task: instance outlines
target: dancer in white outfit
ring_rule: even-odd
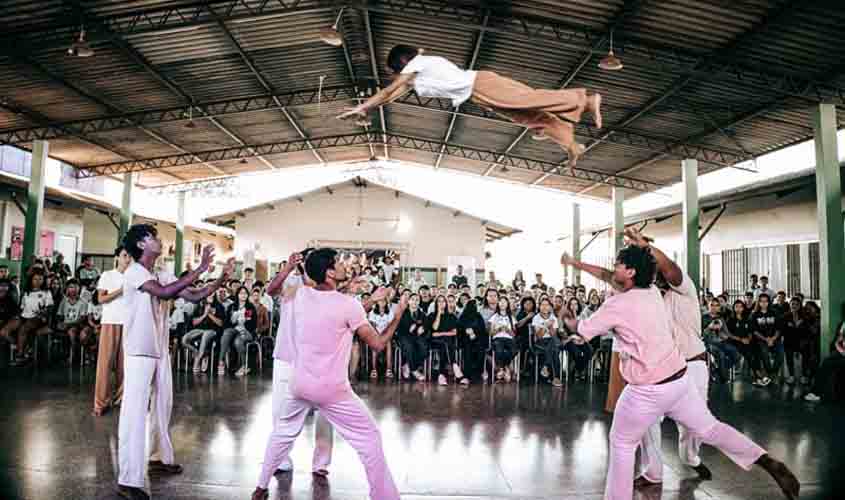
[[[333,249],[321,249],[309,253],[306,262],[306,275],[317,284],[313,287],[300,287],[283,297],[283,301],[291,302],[293,328],[289,337],[293,353],[293,367],[290,382],[290,391],[285,398],[283,415],[276,421],[269,440],[258,485],[252,496],[252,500],[266,500],[269,495],[267,488],[273,472],[287,457],[310,409],[316,408],[328,419],[341,435],[358,453],[364,466],[370,487],[370,497],[374,500],[394,500],[400,497],[383,452],[380,432],[366,406],[352,390],[348,377],[348,368],[353,333],[375,350],[380,351],[390,342],[407,303],[406,298],[400,302],[394,319],[383,334],[379,335],[367,320],[363,307],[355,298],[337,292],[337,283],[346,279],[346,266]]]
[[[167,321],[171,299],[179,297],[192,302],[198,302],[214,292],[228,278],[233,266],[233,259],[229,260],[219,279],[202,289],[190,288],[193,283],[208,270],[213,259],[213,247],[209,246],[203,249],[201,265],[178,280],[170,273],[154,271],[154,263],[161,253],[162,246],[153,225],[133,225],[124,238],[124,247],[134,260],[124,272],[123,296],[126,314],[124,337],[124,395],[120,412],[118,449],[119,461],[118,495],[131,500],[145,500],[150,497],[143,489],[145,483],[146,441],[146,423],[148,407],[151,415],[149,473],[154,474],[180,474],[183,468],[175,462],[169,431],[172,402],[171,366],[168,347],[169,335]]]
[[[291,345],[292,332],[294,327],[292,311],[292,302],[283,300],[280,305],[280,319],[275,342],[273,366],[272,413],[274,426],[284,413],[284,404],[287,397],[293,359],[293,349]],[[324,416],[318,412],[316,416],[315,431],[315,446],[312,462],[312,474],[323,476],[327,475],[332,456],[334,430]],[[292,254],[285,266],[268,285],[267,294],[274,297],[286,290],[290,293],[297,287],[303,284],[302,275],[292,274],[301,264],[302,258],[301,254]],[[288,472],[293,470],[293,465],[288,455],[278,467],[279,471]],[[277,450],[268,450],[267,454],[276,454]],[[295,280],[288,279],[294,276],[299,279]]]

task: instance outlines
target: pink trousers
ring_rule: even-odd
[[[346,441],[351,446],[356,450],[364,466],[370,488],[370,498],[374,500],[395,500],[400,498],[399,492],[387,464],[383,449],[380,431],[366,406],[354,393],[350,393],[349,397],[333,403],[325,404],[316,404],[296,397],[290,394],[286,397],[283,413],[275,423],[273,431],[269,439],[262,472],[258,486],[266,489],[274,470],[287,459],[295,440],[303,428],[307,414],[312,408],[316,408]]]
[[[662,437],[661,426],[662,418],[650,426],[640,445],[641,459],[641,469],[639,474],[652,482],[662,482],[663,474]],[[702,463],[699,454],[701,439],[689,432],[685,427],[678,425],[679,436],[678,451],[682,463],[695,468]],[[701,397],[706,403],[708,398],[709,372],[706,361],[696,360],[687,363],[687,375],[690,380],[689,385],[691,390],[696,390]]]
[[[691,436],[717,448],[744,469],[748,470],[766,451],[733,428],[715,419],[699,393],[690,387],[690,377],[686,374],[680,379],[660,385],[626,385],[616,406],[610,436],[610,459],[605,492],[605,500],[631,500],[633,495],[633,481],[636,450],[650,426],[665,415],[687,429]]]

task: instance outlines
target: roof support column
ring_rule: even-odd
[[[614,259],[623,246],[624,224],[624,212],[623,208],[624,200],[624,190],[620,187],[612,187],[612,205],[613,209],[612,232],[612,245],[613,257]]]
[[[570,253],[574,259],[581,261],[580,226],[580,205],[577,203],[572,203],[571,208],[571,223],[572,233]],[[581,284],[581,271],[573,266],[572,269],[572,284],[576,285],[576,286]]]
[[[697,180],[698,176],[698,160],[685,158],[682,162],[682,178],[683,190],[682,213],[682,222],[684,257],[684,270],[698,289],[700,283],[700,273],[699,204]]]
[[[25,220],[22,273],[30,266],[36,257],[40,246],[41,224],[44,202],[46,179],[46,167],[48,159],[49,145],[48,141],[36,140],[33,144],[32,151],[31,172],[28,189],[27,208]]]
[[[186,207],[186,191],[179,191],[177,195],[177,200],[178,204],[177,209],[176,234],[175,241],[174,274],[178,277],[183,270],[184,244],[185,211]]]
[[[123,175],[123,188],[118,239],[119,244],[122,242],[124,237],[132,223],[133,214],[131,200],[133,184],[133,174],[130,172]]]
[[[843,231],[842,201],[842,191],[840,181],[840,169],[837,150],[837,119],[835,106],[831,104],[818,104],[814,111],[813,118],[815,134],[817,202],[820,248],[821,347],[822,357],[829,355],[829,346],[835,336],[835,329],[842,318],[842,303],[845,296],[845,283],[842,278],[845,267],[845,235]]]

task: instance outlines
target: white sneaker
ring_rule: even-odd
[[[442,386],[444,386],[448,385],[448,382],[446,376],[442,374],[440,374],[438,378],[438,384]]]
[[[817,402],[821,401],[821,398],[817,395],[811,392],[809,393],[808,393],[804,396],[804,400],[810,402]]]
[[[245,367],[242,367],[238,369],[235,374],[236,377],[241,377],[245,375]]]
[[[549,377],[549,370],[547,366],[543,366],[540,373],[542,377],[547,378]]]
[[[487,382],[489,377],[486,370],[482,373],[481,378],[482,376],[482,381],[486,383]]]
[[[452,367],[454,376],[457,379],[462,379],[463,375],[462,371],[460,367],[457,363],[453,363]]]
[[[761,385],[764,386],[764,387],[769,385],[772,381],[769,377],[763,377],[763,379],[761,379]]]
[[[510,383],[512,378],[511,372],[510,369],[505,369],[504,375],[504,379],[506,383]]]
[[[414,372],[414,377],[419,381],[424,381],[425,379],[425,374],[419,370],[418,370]]]
[[[209,358],[207,357],[203,357],[201,361],[201,369],[202,373],[206,373],[208,369],[209,363]]]
[[[497,380],[502,380],[504,377],[504,370],[500,368],[497,372],[496,377]]]
[[[402,376],[403,380],[408,380],[410,377],[410,369],[408,365],[403,365],[402,368]]]
[[[792,384],[795,382],[795,378],[792,376],[788,376],[785,381],[786,381],[787,384]]]

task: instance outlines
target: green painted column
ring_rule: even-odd
[[[580,205],[577,203],[573,203],[571,207],[571,221],[572,233],[570,254],[577,260],[581,260],[580,250],[581,246],[580,237]],[[577,286],[581,283],[581,271],[576,268],[571,268],[573,275],[573,284]]]
[[[821,320],[821,349],[823,357],[829,355],[829,346],[835,335],[835,329],[842,318],[842,303],[845,296],[845,282],[842,278],[845,271],[845,236],[843,232],[842,199],[837,143],[837,119],[835,106],[830,104],[819,104],[814,111],[814,122],[816,161],[817,208],[820,246],[820,293],[822,315]]]
[[[180,275],[183,270],[184,244],[185,209],[186,195],[186,191],[180,191],[177,195],[178,206],[177,209],[176,235],[175,244],[175,251],[174,272],[177,277]]]
[[[624,235],[624,212],[623,208],[624,202],[624,192],[622,188],[618,187],[612,187],[612,194],[613,219],[612,224],[612,244],[613,258],[615,259],[617,252],[623,247]]]
[[[46,168],[49,150],[49,142],[36,139],[33,143],[32,151],[31,172],[28,189],[27,210],[25,217],[23,256],[23,270],[30,266],[36,256],[40,244],[41,222],[43,210],[46,180]]]
[[[125,173],[123,177],[123,190],[118,239],[119,244],[131,225],[133,216],[131,199],[132,195],[133,181],[133,176],[131,172],[129,173]]]
[[[697,182],[698,172],[698,161],[694,159],[687,159],[682,161],[682,184],[683,190],[682,213],[682,224],[684,256],[684,270],[698,289],[700,285],[700,273],[699,212],[699,203]]]

